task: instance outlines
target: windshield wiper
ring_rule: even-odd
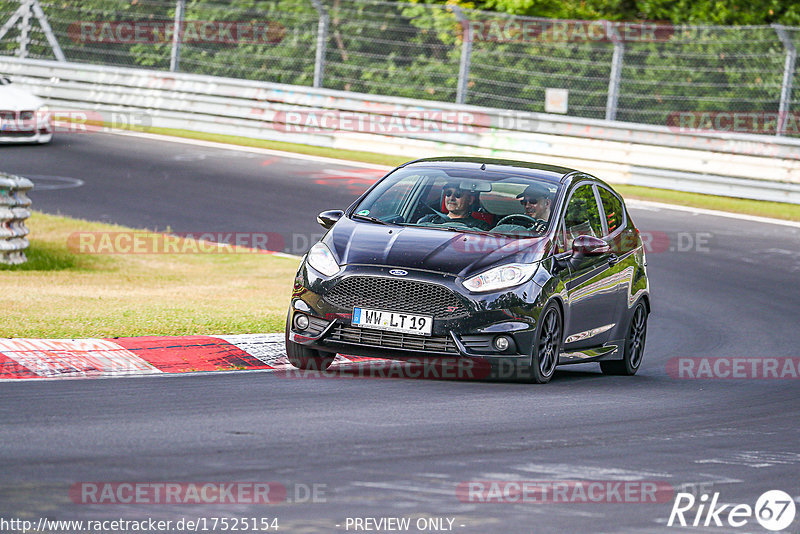
[[[460,233],[468,233],[482,235],[487,235],[509,237],[503,234],[493,232],[486,230],[481,230],[476,228],[468,227],[447,226],[429,225],[424,226],[415,224],[405,224],[402,226],[410,226],[422,228],[428,228],[436,230],[441,230]]]
[[[387,225],[396,226],[396,224],[387,222],[375,217],[364,215],[357,214],[353,214],[350,218],[364,220],[372,222],[383,225]]]

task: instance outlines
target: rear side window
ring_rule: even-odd
[[[624,221],[624,213],[621,201],[609,191],[602,187],[598,187],[599,192],[605,213],[609,234],[612,233],[623,225]]]
[[[601,237],[603,233],[601,221],[601,217],[592,186],[591,184],[586,184],[579,187],[575,190],[568,203],[565,215],[565,224],[567,232],[568,248],[572,247],[572,240],[581,235],[587,235],[597,237]]]

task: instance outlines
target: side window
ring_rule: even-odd
[[[443,187],[448,180],[437,178],[432,184],[429,190],[425,201],[427,205],[438,211],[443,211]]]
[[[608,227],[609,234],[612,233],[620,227],[624,222],[624,213],[621,201],[609,191],[602,187],[598,187],[599,192],[603,206]]]
[[[576,189],[570,199],[565,214],[565,224],[567,232],[567,249],[569,250],[572,246],[572,241],[577,237],[581,235],[588,235],[600,238],[603,234],[600,213],[591,184],[585,184]]]

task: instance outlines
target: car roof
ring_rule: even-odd
[[[514,160],[473,157],[436,157],[419,159],[406,163],[401,167],[416,166],[434,166],[438,168],[465,169],[476,169],[485,164],[484,170],[492,172],[511,172],[515,174],[555,182],[562,182],[567,176],[580,171],[570,168],[552,165]]]

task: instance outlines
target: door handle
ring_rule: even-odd
[[[609,265],[613,265],[617,263],[619,260],[618,256],[617,255],[612,253],[608,258],[608,263]]]

